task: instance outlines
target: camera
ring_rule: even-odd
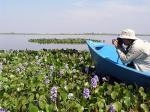
[[[123,40],[122,39],[118,37],[117,39],[119,47],[120,46],[122,46],[123,42]]]

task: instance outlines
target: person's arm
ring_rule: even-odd
[[[127,54],[124,53],[124,52],[119,49],[117,49],[118,55],[119,55],[122,62],[124,63],[128,63],[132,61],[138,57],[140,55],[141,55],[142,52],[138,49],[133,47],[133,45],[129,50]]]

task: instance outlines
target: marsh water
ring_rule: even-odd
[[[71,49],[84,50],[88,50],[88,48],[86,44],[40,44],[28,42],[29,39],[55,39],[53,38],[60,39],[78,38],[91,39],[101,40],[103,41],[107,44],[111,44],[111,40],[117,37],[113,35],[0,35],[0,50],[31,50],[49,49],[67,49],[67,48]],[[139,38],[146,40],[148,40],[150,43],[150,37],[148,36],[139,36]]]

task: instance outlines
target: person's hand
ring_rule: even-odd
[[[117,39],[113,39],[112,42],[113,45],[117,48],[119,48],[118,40]]]

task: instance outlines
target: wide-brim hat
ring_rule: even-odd
[[[124,29],[126,30],[123,30],[119,36],[119,38],[124,39],[129,39],[135,40],[139,39],[135,36],[135,32],[133,30],[129,29]]]

